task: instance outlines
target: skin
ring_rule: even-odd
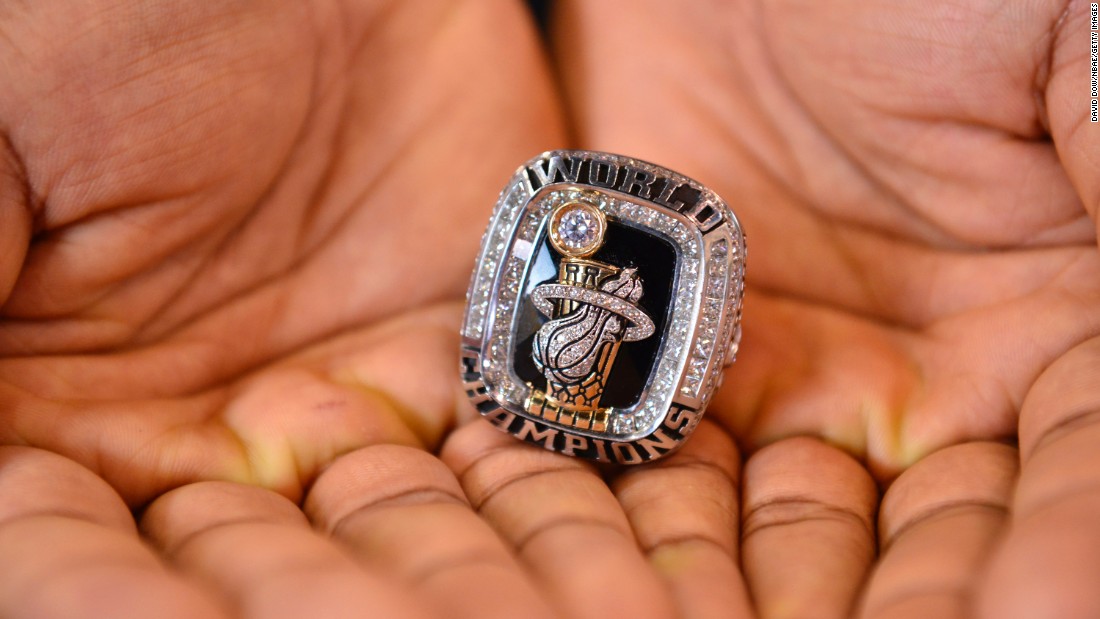
[[[1068,3],[702,2],[558,2],[547,47],[541,46],[520,4],[508,1],[96,2],[8,2],[0,11],[0,444],[0,616],[356,616],[917,617],[1088,617],[1100,615],[1092,578],[1100,567],[1100,384],[1100,268],[1095,219],[1100,203],[1100,136],[1087,120],[1088,4]],[[731,200],[750,237],[743,350],[701,427],[681,452],[651,467],[612,471],[521,444],[478,421],[456,385],[457,324],[477,242],[500,185],[514,166],[539,151],[565,146],[612,150],[659,162],[697,178]]]

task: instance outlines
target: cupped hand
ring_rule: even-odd
[[[646,1],[626,7],[578,0],[562,4],[555,41],[569,107],[584,147],[614,149],[665,163],[700,179],[732,203],[749,234],[748,284],[743,352],[708,414],[753,450],[789,435],[814,434],[851,452],[883,483],[937,450],[974,441],[1019,440],[1022,468],[1013,496],[1004,479],[983,480],[982,448],[954,461],[973,476],[959,491],[950,475],[926,482],[922,492],[960,510],[999,508],[1012,496],[1010,524],[986,571],[990,546],[976,553],[967,578],[946,578],[948,559],[968,531],[973,545],[998,527],[972,525],[925,536],[923,547],[890,542],[904,500],[884,502],[880,517],[882,557],[862,608],[873,616],[947,616],[977,594],[977,610],[990,617],[1080,617],[1100,615],[1100,599],[1087,577],[1099,568],[1097,402],[1100,397],[1100,267],[1095,222],[1100,206],[1100,131],[1088,119],[1089,4],[1081,1],[1046,3],[702,2],[685,5]],[[878,607],[884,588],[891,588],[914,608]],[[768,616],[824,616],[810,596],[798,611]]]
[[[777,3],[698,3],[684,9],[653,2],[624,13],[605,3],[565,2],[556,40],[572,115],[587,148],[617,148],[694,174],[730,201],[749,234],[748,294],[744,350],[712,412],[753,447],[797,432],[821,435],[864,457],[880,476],[890,477],[936,448],[959,441],[1012,436],[1021,404],[1039,375],[1068,350],[1100,332],[1100,265],[1091,213],[1100,195],[1087,102],[1080,97],[1087,7],[1033,3],[1024,13],[992,3],[899,7],[886,3],[854,2],[826,5],[794,1]]]
[[[233,2],[229,3],[119,2],[104,0],[76,8],[38,2],[0,12],[0,63],[7,75],[0,103],[3,263],[0,267],[0,393],[3,442],[45,448],[75,459],[109,481],[133,505],[184,482],[213,478],[256,483],[297,499],[307,481],[335,455],[369,443],[386,442],[435,448],[454,421],[454,376],[457,318],[477,244],[502,178],[532,153],[562,140],[560,115],[532,29],[521,7],[511,2]]]
[[[424,605],[361,568],[338,545],[310,532],[298,503],[323,466],[366,445],[406,446],[403,454],[434,451],[457,421],[455,380],[458,318],[476,247],[501,182],[519,162],[564,140],[560,112],[534,31],[521,6],[513,2],[123,2],[105,0],[73,6],[22,2],[0,10],[0,249],[0,441],[13,446],[3,452],[0,601],[3,616],[363,616],[369,608],[388,616],[425,616]],[[275,526],[234,529],[223,524],[253,519]],[[145,548],[128,508],[135,509],[141,533],[158,551]]]

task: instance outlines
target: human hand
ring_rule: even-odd
[[[979,612],[988,617],[1096,616],[1100,607],[1089,577],[1100,565],[1096,499],[1096,371],[1100,355],[1100,267],[1094,224],[1100,202],[1099,134],[1087,121],[1088,3],[922,3],[701,2],[683,6],[649,1],[631,6],[575,1],[562,3],[555,40],[570,108],[584,148],[607,148],[659,161],[698,178],[731,201],[750,236],[744,351],[708,414],[752,449],[798,433],[821,436],[861,458],[882,483],[939,449],[969,442],[1019,438],[1023,467],[1013,493],[1002,447],[952,448],[958,465],[974,471],[975,479],[928,482],[912,502],[885,498],[880,518],[882,554],[862,608],[871,615],[902,611],[875,605],[908,591],[911,616],[945,616],[976,594]],[[926,538],[914,556],[885,539],[914,504],[939,496],[958,523]],[[829,616],[809,594],[794,611],[767,613],[769,602],[787,598],[754,593],[767,616]],[[985,508],[1010,502],[1010,523],[991,560],[989,544],[996,531]],[[964,557],[970,567],[946,578]]]
[[[180,6],[175,2],[100,2],[76,8],[41,2],[2,13],[2,62],[8,75],[0,109],[4,139],[0,282],[0,392],[6,416],[0,435],[4,443],[31,445],[72,457],[109,481],[134,506],[184,482],[213,478],[255,483],[297,498],[306,482],[336,454],[370,443],[387,442],[435,448],[454,421],[454,376],[458,304],[500,177],[533,152],[562,140],[558,111],[531,28],[515,3],[381,2],[242,2]]]
[[[157,562],[172,557],[176,534],[205,520],[196,516],[177,528],[140,521],[162,552],[159,559],[142,548],[129,507],[139,510],[168,490],[207,479],[259,486],[299,502],[319,471],[339,455],[376,443],[435,450],[456,420],[455,364],[458,316],[472,258],[502,175],[537,150],[562,142],[560,114],[531,28],[521,7],[511,2],[236,2],[230,3],[102,2],[73,5],[23,3],[0,8],[0,136],[0,304],[0,396],[4,416],[0,440],[61,454],[67,461],[25,448],[6,453],[1,614],[8,616],[213,616],[217,613],[265,614],[278,604],[237,578],[197,588]],[[329,606],[402,608],[381,586],[354,593],[361,573],[349,561],[324,573],[338,576],[311,599],[344,590]],[[209,507],[208,517],[234,512],[231,499],[208,494],[186,504]],[[269,491],[257,491],[275,519],[287,513]],[[290,541],[268,538],[269,550],[301,555]],[[269,559],[231,544],[258,569]],[[318,542],[322,559],[341,556],[334,545]],[[282,608],[301,617],[302,605]]]

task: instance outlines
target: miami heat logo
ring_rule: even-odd
[[[599,406],[608,375],[622,342],[637,341],[651,336],[654,331],[654,322],[637,304],[643,293],[643,284],[635,270],[587,259],[602,246],[607,227],[603,214],[594,206],[581,202],[572,202],[561,206],[551,216],[549,232],[551,245],[562,254],[557,282],[540,284],[532,293],[533,304],[549,319],[538,331],[534,340],[532,354],[535,364],[547,380],[546,390],[533,389],[525,404],[526,411],[546,419],[574,427],[602,432],[606,430],[610,412]]]

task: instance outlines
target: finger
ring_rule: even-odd
[[[747,579],[759,613],[764,619],[848,617],[868,568],[875,555],[875,535],[872,523],[878,497],[875,485],[868,472],[848,455],[815,439],[792,438],[768,446],[750,458],[746,464],[744,477],[742,529],[742,559]]]
[[[474,513],[453,474],[442,462],[421,450],[395,446],[372,446],[342,457],[324,472],[311,489],[304,508],[316,527],[351,549],[355,556],[379,569],[387,569],[424,594],[423,598],[434,605],[440,616],[478,618],[549,617],[552,613],[526,577],[523,569],[491,528]]]
[[[939,619],[968,616],[977,579],[1002,531],[1017,472],[1016,449],[996,443],[970,443],[946,448],[927,457],[901,475],[890,487],[882,502],[879,520],[881,556],[861,604],[860,617],[898,619],[935,617]]]
[[[728,436],[711,423],[703,422],[686,445],[676,454],[644,468],[630,468],[614,480],[613,488],[642,547],[652,564],[668,584],[677,605],[685,618],[730,617],[752,617],[751,605],[740,568],[738,534],[740,524],[738,514],[738,483],[740,464],[737,448]]]
[[[993,560],[978,599],[980,616],[1001,619],[1058,617],[1067,618],[1100,616],[1100,596],[1096,588],[1096,576],[1100,571],[1100,393],[1100,339],[1093,339],[1071,350],[1041,375],[1022,405],[1020,425],[1021,472],[1012,506],[1012,521],[1007,537]]]
[[[234,386],[184,398],[163,398],[129,401],[82,384],[91,391],[61,393],[74,386],[63,377],[80,370],[59,359],[54,367],[46,357],[23,366],[0,359],[0,400],[22,401],[13,423],[0,428],[0,440],[34,445],[69,455],[109,481],[132,506],[142,505],[173,488],[197,481],[226,480],[265,486],[296,500],[313,477],[338,454],[375,443],[437,444],[454,419],[455,385],[437,377],[444,367],[452,373],[456,347],[458,310],[449,303],[409,313],[337,337],[238,381]],[[119,362],[170,376],[175,370],[138,355]],[[189,350],[177,349],[175,360],[192,359]],[[85,378],[111,384],[106,375]]]
[[[312,617],[348,618],[370,616],[401,618],[428,616],[419,605],[392,581],[366,572],[329,540],[321,538],[310,529],[307,520],[294,504],[275,493],[254,487],[223,482],[205,482],[183,487],[167,494],[151,504],[141,521],[142,529],[179,568],[196,575],[221,592],[242,616],[270,619]]]
[[[632,532],[628,520],[607,485],[588,463],[535,448],[514,440],[479,420],[456,431],[444,445],[442,458],[456,474],[472,504],[527,565],[548,596],[566,616],[583,618],[616,616],[637,618],[672,616],[675,608],[660,579],[649,567]]]
[[[0,449],[0,558],[0,616],[12,619],[23,617],[46,619],[54,617],[83,618],[207,617],[214,619],[228,616],[212,597],[165,569],[156,556],[138,539],[133,519],[123,501],[104,481],[73,462],[51,453],[20,447],[4,447]]]

